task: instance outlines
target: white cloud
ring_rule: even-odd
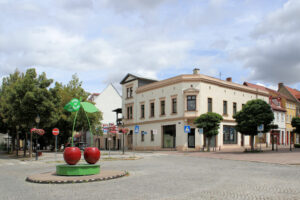
[[[262,22],[257,26],[253,32],[253,36],[255,37],[255,46],[251,45],[247,47],[238,49],[235,53],[235,56],[243,62],[245,67],[251,70],[250,80],[258,80],[275,84],[279,82],[284,82],[288,84],[294,84],[299,82],[300,60],[299,51],[300,53],[300,33],[299,35],[300,27],[300,1],[290,0],[280,9],[272,13]]]

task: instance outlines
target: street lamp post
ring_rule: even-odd
[[[38,144],[37,146],[38,142],[38,138],[36,134],[36,150],[35,148],[36,154],[36,160],[38,160],[38,149],[37,151]],[[37,130],[40,122],[40,118],[38,114],[36,118],[35,117],[35,121],[37,124]]]

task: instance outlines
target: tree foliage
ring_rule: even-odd
[[[20,139],[26,138],[26,133],[29,133],[30,129],[37,126],[35,119],[39,114],[40,120],[39,127],[45,130],[46,134],[39,139],[42,146],[52,144],[54,139],[52,133],[52,129],[55,127],[60,129],[60,142],[64,144],[71,135],[72,125],[75,113],[69,113],[63,109],[64,105],[73,98],[81,98],[85,101],[90,94],[82,88],[82,84],[76,75],[73,75],[72,80],[66,85],[56,82],[54,86],[51,87],[53,80],[47,78],[45,73],[38,75],[37,74],[34,68],[26,70],[26,73],[21,73],[17,70],[12,74],[4,78],[0,90],[0,131],[5,132],[9,131],[10,135],[15,138],[17,124],[21,128],[22,134],[20,135]],[[78,115],[78,119],[76,125],[76,130],[88,130],[88,125],[85,113],[81,111]],[[94,130],[100,125],[101,113],[93,113],[88,115],[91,125]]]
[[[300,117],[294,117],[293,116],[292,121],[291,123],[294,128],[294,132],[300,134]]]
[[[271,108],[269,104],[268,104],[264,101],[260,99],[256,99],[254,100],[248,101],[244,106],[241,111],[237,112],[233,117],[235,118],[237,124],[235,128],[239,132],[245,135],[249,135],[252,139],[251,148],[253,151],[253,146],[254,136],[258,134],[257,127],[262,124],[264,125],[264,129],[263,133],[269,132],[272,127],[272,124],[271,124],[274,119],[274,115]]]
[[[208,139],[208,149],[209,151],[210,142],[210,138],[213,136],[218,134],[218,130],[220,125],[220,123],[223,119],[223,117],[217,113],[209,112],[208,113],[200,115],[199,117],[195,119],[194,123],[196,124],[197,128],[203,128],[203,133]]]

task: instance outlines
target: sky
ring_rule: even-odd
[[[200,73],[223,79],[230,77],[237,83],[249,82],[257,83],[277,90],[277,84],[281,82],[294,88],[300,89],[300,0],[165,0],[45,0],[41,1],[33,0],[0,0],[0,77],[4,77],[18,69],[23,72],[32,67],[36,68],[38,73],[46,72],[47,76],[59,82],[66,83],[71,80],[72,75],[76,73],[83,84],[84,89],[90,92],[101,92],[109,83],[113,83],[116,88],[120,89],[120,81],[129,73],[144,77],[161,80],[182,74],[191,74],[194,68],[200,68]]]

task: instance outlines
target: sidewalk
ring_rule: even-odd
[[[300,165],[300,149],[292,149],[292,152],[289,151],[289,148],[286,148],[282,147],[284,148],[279,148],[278,151],[273,151],[269,148],[262,148],[263,152],[251,153],[250,152],[246,153],[244,152],[244,148],[225,149],[221,151],[211,152],[161,152],[163,153],[177,155],[181,155],[197,157],[213,158],[229,160],[236,160],[243,161],[258,162],[269,163],[289,165]]]

